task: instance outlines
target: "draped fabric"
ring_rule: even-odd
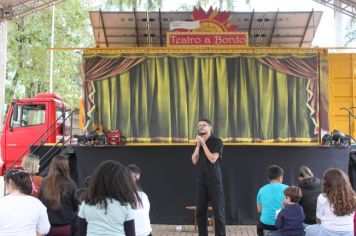
[[[141,62],[145,58],[129,58],[125,57],[111,58],[94,57],[88,58],[84,61],[84,76],[86,81],[90,81],[104,79],[110,77],[115,76],[128,70],[132,67]]]
[[[265,64],[270,67],[286,74],[295,76],[300,77],[304,77],[312,79],[317,79],[318,77],[318,73],[317,66],[316,68],[318,58],[316,57],[306,58],[288,57],[284,58],[280,58],[272,56],[268,57],[258,58],[259,61]]]
[[[92,113],[96,110],[94,99],[95,89],[92,81],[96,81],[111,77],[125,72],[134,66],[138,64],[144,60],[144,58],[135,58],[121,57],[113,56],[115,57],[99,56],[98,55],[93,57],[87,57],[84,61],[83,67],[84,81],[84,89],[85,97],[87,97],[86,104],[87,115],[89,120],[85,127],[87,129],[92,117]],[[97,115],[97,111],[94,113]]]
[[[319,115],[314,108],[317,106],[317,102],[318,95],[313,93],[314,89],[317,85],[318,81],[318,66],[314,66],[318,64],[318,57],[305,58],[291,57],[285,57],[272,56],[268,57],[258,58],[259,61],[274,69],[286,74],[303,78],[307,78],[309,79],[307,91],[308,91],[308,100],[306,105],[311,110],[310,117],[315,125],[315,133],[319,132],[319,124],[318,126]]]
[[[300,57],[288,55],[278,55],[278,60],[271,57],[275,55],[166,55],[148,56],[125,72],[108,78],[92,81],[95,91],[93,95],[93,101],[96,105],[95,114],[91,122],[98,124],[103,124],[106,130],[114,130],[119,129],[127,138],[128,142],[189,142],[195,138],[197,121],[201,118],[207,118],[211,120],[214,126],[213,132],[227,142],[309,142],[318,141],[318,99],[310,102],[310,96],[318,98],[318,71],[317,54],[307,55]]]

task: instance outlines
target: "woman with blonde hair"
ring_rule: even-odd
[[[70,176],[70,171],[67,157],[59,155],[54,157],[50,165],[50,169],[48,175],[43,180],[41,191],[40,199],[47,208],[48,215],[51,226],[50,233],[49,231],[48,236],[70,236],[72,233],[72,225],[76,218],[75,214],[78,208],[78,206],[75,197],[76,185]]]
[[[31,155],[26,156],[23,158],[21,166],[30,174],[32,182],[32,196],[39,198],[40,194],[40,190],[43,178],[41,176],[35,175],[38,174],[40,166],[39,161],[39,156],[38,156],[34,154],[29,154]]]
[[[348,178],[342,170],[336,169],[329,169],[324,173],[323,184],[323,192],[318,196],[316,214],[318,224],[308,226],[305,231],[307,236],[353,236],[354,234],[353,218],[356,205],[356,200],[355,195]]]

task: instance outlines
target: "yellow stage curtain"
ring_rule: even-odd
[[[200,118],[207,118],[212,121],[214,128],[213,132],[227,142],[318,142],[318,102],[309,103],[311,96],[314,101],[318,101],[318,78],[304,78],[282,72],[252,56],[182,56],[163,55],[159,56],[150,56],[123,74],[93,82],[95,89],[95,115],[92,122],[103,124],[106,130],[121,130],[129,142],[188,142],[194,139],[197,131],[196,124]],[[307,65],[317,70],[317,63]]]

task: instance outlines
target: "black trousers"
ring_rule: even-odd
[[[222,183],[218,184],[204,184],[198,183],[197,190],[197,205],[196,218],[199,232],[199,236],[208,236],[208,203],[210,203],[213,209],[214,218],[215,222],[215,236],[226,236],[225,223],[225,199],[224,194],[223,187]]]
[[[259,236],[263,236],[264,230],[276,231],[278,229],[274,226],[276,225],[268,225],[263,223],[259,220],[257,223],[257,235]]]

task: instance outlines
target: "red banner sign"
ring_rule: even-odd
[[[236,32],[216,33],[211,33],[189,32],[167,32],[167,46],[205,46],[224,47],[235,46],[242,47],[248,47],[248,38],[247,33]]]

